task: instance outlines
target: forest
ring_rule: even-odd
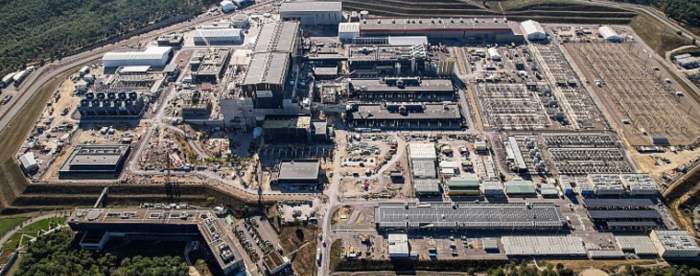
[[[692,0],[614,0],[614,1],[653,6],[663,11],[670,18],[688,25],[692,27],[700,27],[700,2]]]
[[[75,243],[73,231],[58,231],[38,238],[37,241],[28,246],[20,261],[16,276],[63,275],[108,276],[143,276],[148,275],[171,276],[188,276],[189,267],[179,256],[149,257],[135,256],[130,258],[126,257],[120,260],[115,254],[83,250]]]
[[[206,7],[216,1],[208,0],[42,0],[0,0],[0,70],[0,76],[18,69],[22,69],[27,63],[44,61],[69,55],[81,49],[124,34],[144,26],[181,15],[196,15]]]

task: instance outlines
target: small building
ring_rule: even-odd
[[[692,258],[696,258],[700,253],[700,248],[694,238],[686,230],[655,230],[650,233],[650,238],[657,250],[660,256],[665,259]]]
[[[241,44],[243,41],[243,33],[241,29],[229,28],[224,29],[197,29],[194,34],[193,38],[195,45],[205,45],[208,43],[211,45],[230,45]]]
[[[249,25],[249,19],[248,15],[244,14],[245,13],[240,13],[233,16],[232,17],[232,23],[233,27],[238,28],[247,28]]]
[[[546,38],[546,34],[543,28],[538,21],[528,20],[521,23],[521,27],[523,30],[525,35],[528,40],[541,40]]]
[[[414,191],[417,197],[424,197],[439,196],[441,195],[440,184],[439,180],[435,178],[417,178],[413,180]]]
[[[480,191],[479,178],[475,174],[471,174],[463,177],[453,177],[445,182],[445,189],[447,194],[451,196],[480,196]]]
[[[431,160],[433,161],[437,159],[437,154],[435,144],[431,143],[412,143],[408,145],[409,156],[411,160]]]
[[[603,38],[611,42],[618,42],[622,39],[621,38],[611,27],[607,26],[603,26],[599,28],[599,32]]]
[[[388,246],[388,253],[390,259],[404,259],[410,257],[410,247],[407,234],[398,234],[390,233],[387,240]]]
[[[536,196],[536,189],[531,181],[521,180],[512,180],[504,183],[505,191],[508,196]]]
[[[298,161],[286,161],[280,163],[278,172],[272,176],[272,182],[277,185],[298,186],[314,187],[318,184],[320,172],[320,164],[319,160],[300,160]]]
[[[172,47],[149,47],[142,52],[108,52],[103,56],[102,61],[104,67],[109,68],[131,65],[146,65],[158,67],[161,67],[166,65],[172,56]]]
[[[39,169],[39,166],[37,161],[33,152],[29,152],[24,154],[19,157],[20,166],[26,175],[28,175],[32,174]]]
[[[504,193],[503,186],[500,181],[483,181],[481,185],[482,194],[486,195],[484,196],[500,197],[504,196]]]
[[[255,0],[232,0],[232,1],[239,9],[242,8],[249,6],[255,3]]]
[[[310,116],[293,116],[273,115],[265,116],[265,120],[263,124],[263,136],[265,141],[269,143],[283,141],[286,143],[308,143],[311,138],[311,120]]]
[[[3,88],[7,87],[8,86],[13,83],[14,79],[14,75],[17,73],[15,72],[7,74],[3,77],[1,82],[0,83],[0,87]]]
[[[290,265],[289,259],[280,255],[276,250],[272,250],[272,251],[263,257],[263,263],[268,275],[275,275],[283,271],[286,267]]]
[[[360,23],[358,22],[344,22],[339,24],[338,33],[338,37],[343,41],[351,41],[351,40],[360,36]]]
[[[130,152],[130,146],[123,144],[82,144],[75,146],[73,150],[58,171],[59,175],[59,179],[115,179],[120,175],[124,164]]]
[[[474,144],[474,150],[477,151],[488,151],[488,147],[486,141],[476,141]]]
[[[490,48],[487,50],[489,58],[490,59],[494,61],[499,61],[501,60],[501,56],[497,48]]]
[[[343,18],[342,11],[342,2],[303,1],[297,1],[293,2],[283,2],[279,9],[280,17],[282,20],[289,21],[298,21],[303,25],[307,26],[314,25],[337,25],[342,22]]]
[[[622,174],[620,176],[623,184],[628,190],[630,195],[634,196],[645,195],[655,195],[659,193],[658,186],[655,180],[648,174]]]

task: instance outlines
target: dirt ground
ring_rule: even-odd
[[[289,227],[283,227],[281,230],[280,237],[287,237],[289,238],[279,239],[286,255],[296,250],[299,249],[296,253],[294,257],[288,256],[291,260],[294,269],[298,275],[313,275],[317,274],[316,255],[318,240],[318,228],[314,225],[309,225],[297,227],[293,226]]]
[[[347,220],[347,217],[344,221],[339,218],[342,216],[346,216],[349,218],[352,213],[355,209],[349,206],[343,206],[334,213],[332,217],[331,222],[332,225],[339,224],[345,224]]]
[[[671,171],[677,167],[685,164],[700,155],[700,147],[692,151],[680,151],[676,153],[670,152],[650,154],[634,154],[633,157],[639,166],[642,172],[651,174],[655,177],[660,177],[665,172]],[[653,156],[656,156],[661,158],[665,158],[671,160],[671,163],[659,162],[659,166],[656,166]]]

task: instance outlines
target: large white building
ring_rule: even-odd
[[[123,66],[138,65],[147,65],[155,67],[161,67],[167,64],[172,55],[172,47],[150,47],[142,52],[109,52],[104,55],[102,60],[104,67],[110,68]]]
[[[236,7],[232,1],[226,0],[224,2],[223,0],[220,4],[222,11],[222,12],[227,13],[235,10],[236,8]]]
[[[315,1],[311,2],[285,2],[281,5],[279,10],[281,19],[284,20],[297,20],[303,25],[336,25],[342,22],[343,17],[342,12],[342,2],[320,2]]]
[[[204,45],[208,43],[212,45],[222,45],[239,44],[243,42],[243,34],[241,29],[229,28],[224,29],[197,29],[193,38],[195,45]]]
[[[339,38],[344,41],[349,41],[355,38],[360,36],[360,23],[358,22],[344,22],[339,24],[338,33]]]
[[[537,22],[532,20],[528,20],[521,23],[521,26],[528,40],[539,40],[544,39],[546,38],[546,34],[542,26]]]
[[[670,258],[696,258],[700,253],[700,248],[692,236],[687,231],[681,230],[653,230],[650,235],[650,239],[658,251],[660,257],[667,259]]]
[[[612,42],[616,42],[621,40],[621,38],[611,27],[607,26],[603,26],[599,28],[599,32],[603,38],[607,40]]]

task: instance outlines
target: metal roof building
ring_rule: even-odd
[[[505,188],[505,192],[510,196],[536,195],[535,187],[531,181],[521,180],[513,180],[502,183]]]
[[[158,67],[165,66],[168,62],[172,53],[172,47],[148,47],[144,52],[109,52],[104,55],[102,59],[103,65],[108,68],[132,65],[148,65]]]
[[[424,178],[420,179],[414,179],[413,181],[414,191],[417,196],[433,196],[440,195],[441,193],[439,180],[434,178]]]
[[[424,160],[421,159],[417,160],[411,160],[411,168],[412,174],[414,179],[429,178],[433,178],[433,179],[437,177],[437,171],[435,161],[431,160]]]
[[[658,186],[655,180],[648,174],[623,174],[620,175],[622,182],[629,191],[629,194],[634,196],[639,195],[655,195],[659,193]]]
[[[555,257],[587,257],[587,252],[580,237],[570,236],[504,236],[501,240],[507,257],[530,257],[537,256],[544,257],[548,256]]]
[[[18,158],[20,163],[21,168],[28,174],[33,171],[38,169],[39,168],[38,163],[33,152],[29,152],[22,155]]]
[[[427,160],[437,160],[437,154],[435,144],[431,143],[412,143],[408,145],[409,154],[410,160],[420,160],[418,159]]]
[[[343,22],[339,24],[338,33],[338,37],[342,40],[346,41],[347,40],[351,40],[360,36],[360,23],[356,22]]]
[[[389,258],[410,258],[410,248],[408,240],[408,236],[405,234],[388,234],[388,240],[387,238],[388,246],[388,250]]]
[[[637,209],[650,209],[655,205],[653,201],[649,199],[645,198],[632,198],[610,199],[583,198],[583,205],[589,210],[604,210]]]
[[[312,182],[317,181],[319,176],[320,170],[320,164],[318,160],[314,161],[300,161],[282,162],[280,166],[280,170],[277,179],[279,181],[297,181]]]
[[[206,43],[213,45],[224,45],[239,44],[243,42],[243,33],[241,29],[229,28],[223,29],[197,29],[193,37],[195,45],[206,45]]]
[[[481,185],[481,189],[483,194],[487,196],[503,196],[504,193],[503,186],[500,181],[484,181]]]
[[[522,35],[517,34],[514,29],[505,18],[492,18],[384,18],[362,19],[360,28],[361,32],[361,36],[425,36],[431,39],[459,38],[483,40],[493,40],[501,42],[518,42],[522,41]]]
[[[633,253],[638,256],[645,256],[650,257],[659,255],[657,251],[649,236],[645,236],[639,235],[635,236],[629,235],[616,235],[615,238],[616,242],[622,251]]]
[[[73,178],[89,179],[100,178],[117,178],[121,172],[124,163],[130,152],[130,146],[123,144],[83,144],[75,146],[73,150],[58,171],[60,179]]]
[[[476,196],[480,194],[480,190],[479,179],[475,174],[471,174],[463,177],[453,177],[446,181],[445,185],[447,194],[452,196],[463,195]]]
[[[619,175],[613,174],[590,174],[588,177],[589,181],[595,188],[595,194],[600,196],[615,195],[622,195],[626,193],[626,190]]]
[[[291,59],[288,53],[274,52],[269,53],[255,53],[251,58],[251,63],[241,84],[241,87],[246,96],[253,98],[255,108],[281,108],[283,104],[284,94],[289,69],[291,65]]]
[[[602,37],[609,41],[614,42],[620,41],[621,37],[617,34],[618,33],[611,28],[612,27],[607,26],[603,26],[599,28],[599,31]]]
[[[447,229],[454,230],[458,229],[509,230],[515,231],[522,230],[557,230],[563,228],[565,220],[560,210],[556,205],[549,203],[509,204],[467,203],[437,203],[429,204],[407,203],[381,203],[375,209],[375,224],[379,230],[397,229],[412,230]]]
[[[342,8],[342,2],[333,2],[311,1],[306,2],[302,1],[297,1],[295,2],[283,2],[279,9],[280,16],[282,20],[293,20],[301,22],[302,25],[335,25],[343,21]]]
[[[220,4],[222,11],[222,12],[227,13],[235,10],[236,8],[236,7],[232,1],[226,0],[224,2],[223,0]]]
[[[651,240],[661,257],[670,259],[675,258],[696,258],[700,253],[700,248],[694,238],[686,230],[653,230],[650,235]]]
[[[653,220],[660,221],[662,218],[658,211],[654,210],[589,210],[589,215],[591,219],[595,221],[620,220]]]
[[[263,25],[258,35],[253,52],[255,53],[272,52],[278,52],[289,53],[295,56],[298,52],[300,41],[300,26],[298,22],[278,22],[274,23],[270,23]]]
[[[540,23],[532,20],[528,20],[521,23],[521,27],[524,31],[524,33],[528,40],[539,40],[544,39],[546,38],[546,34],[543,28],[540,24]]]

